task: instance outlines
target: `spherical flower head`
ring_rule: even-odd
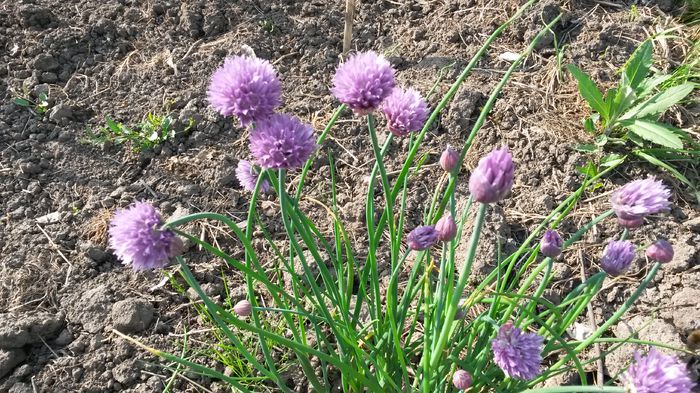
[[[674,251],[672,246],[667,240],[660,239],[648,247],[645,254],[651,260],[657,262],[663,263],[667,263],[672,260],[674,255]]]
[[[251,302],[245,299],[244,299],[235,304],[233,308],[234,313],[239,316],[244,317],[248,316],[251,314],[252,310],[252,306]]]
[[[387,119],[387,124],[390,132],[400,137],[419,130],[423,127],[428,117],[428,107],[426,102],[416,90],[412,89],[405,90],[400,88],[394,88],[390,95],[383,101],[382,108],[384,114]]]
[[[561,249],[563,244],[563,240],[560,235],[556,231],[552,230],[547,230],[543,236],[540,243],[540,251],[544,255],[548,257],[554,258],[561,254]]]
[[[435,225],[435,229],[438,235],[438,240],[445,242],[449,242],[455,238],[457,231],[457,226],[452,216],[448,213],[443,216]]]
[[[435,228],[436,227],[431,225],[429,226],[421,226],[417,227],[408,234],[407,240],[409,248],[413,250],[425,250],[429,248],[433,245],[438,241],[438,233]]]
[[[524,333],[510,322],[508,322],[500,327],[499,331],[496,337],[492,342],[492,348],[494,355],[494,360],[499,367],[503,370],[507,377],[523,380],[529,380],[534,378],[540,374],[542,358],[541,354],[543,347],[544,337],[531,333]]]
[[[670,193],[669,189],[665,187],[661,181],[657,181],[652,176],[646,179],[633,181],[625,185],[613,193],[610,200],[619,222],[623,226],[629,228],[634,228],[641,226],[643,217],[647,215],[670,210]]]
[[[504,198],[512,187],[514,178],[514,164],[512,160],[512,156],[506,147],[494,150],[481,159],[471,175],[469,182],[470,193],[475,200],[482,203],[492,203],[497,202]]]
[[[664,354],[652,348],[646,356],[642,356],[637,352],[635,352],[635,362],[630,365],[626,372],[622,375],[621,380],[628,391],[635,393],[690,393],[694,386],[685,365],[674,356]]]
[[[235,173],[240,185],[247,191],[254,191],[259,175],[259,171],[250,161],[246,160],[240,160],[236,169]],[[270,184],[267,179],[263,179],[260,188],[263,192],[267,193],[270,189]]]
[[[372,112],[390,95],[395,85],[394,70],[390,63],[383,56],[371,51],[357,53],[349,57],[348,60],[338,66],[333,81],[332,94],[341,102],[347,105],[358,115],[364,115]]]
[[[470,374],[464,370],[458,369],[454,372],[452,380],[453,385],[456,389],[463,390],[467,390],[471,386],[472,382],[472,378]]]
[[[151,204],[143,202],[136,202],[126,208],[117,210],[110,223],[109,230],[109,243],[115,254],[122,263],[131,265],[134,270],[141,270],[163,268],[168,264],[170,258],[181,254],[183,246],[182,242],[172,231],[159,229],[163,223],[160,215]]]
[[[440,167],[446,172],[451,172],[456,166],[459,159],[459,153],[454,149],[448,145],[441,155],[439,162]]]
[[[610,241],[603,251],[603,256],[601,262],[601,266],[606,273],[611,276],[619,276],[627,270],[636,257],[635,247],[631,242],[624,240],[626,241]]]
[[[317,147],[311,125],[303,123],[296,117],[285,114],[275,114],[268,118],[257,122],[249,137],[251,151],[256,160],[257,164],[267,169],[292,169],[301,167]]]
[[[220,113],[225,116],[236,115],[244,126],[270,116],[281,103],[281,84],[273,67],[268,61],[254,57],[240,56],[228,57],[222,66],[215,71],[211,78],[207,93],[210,104]]]

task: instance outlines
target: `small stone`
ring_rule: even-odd
[[[0,378],[2,378],[10,372],[12,371],[12,369],[26,359],[26,353],[21,349],[14,349],[10,350],[0,350]]]
[[[61,219],[61,212],[56,211],[58,212],[53,212],[36,218],[37,223],[42,224],[51,224],[59,222]]]
[[[149,302],[139,299],[125,299],[114,304],[111,314],[114,329],[126,334],[135,333],[145,330],[150,324],[153,319],[154,313],[153,307]]]
[[[20,169],[22,173],[27,174],[36,174],[41,173],[41,169],[40,165],[32,162],[27,162],[20,164]]]
[[[59,62],[52,56],[48,54],[40,54],[35,58],[34,63],[34,68],[41,71],[52,71],[57,70],[60,66]]]
[[[73,336],[71,332],[67,329],[63,329],[59,334],[57,338],[54,341],[55,344],[59,346],[65,346],[70,344],[73,340]]]
[[[102,263],[106,261],[108,257],[108,254],[100,248],[96,247],[92,247],[87,250],[87,256],[91,259],[98,263]]]
[[[65,121],[72,117],[72,110],[69,106],[62,104],[58,104],[51,109],[49,115],[50,120],[57,123]]]
[[[32,387],[28,384],[23,382],[17,382],[9,389],[8,393],[33,393],[34,391]]]

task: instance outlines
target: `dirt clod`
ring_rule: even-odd
[[[150,324],[154,316],[154,310],[152,305],[148,302],[141,299],[125,299],[115,303],[112,308],[111,314],[112,320],[112,324],[115,329],[127,334],[140,332],[146,329]]]

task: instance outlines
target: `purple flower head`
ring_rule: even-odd
[[[251,302],[245,299],[244,299],[235,304],[233,308],[234,313],[239,316],[244,317],[248,316],[251,314],[252,310],[252,306]]]
[[[649,178],[641,180],[636,180],[628,183],[613,193],[610,201],[621,225],[630,228],[635,228],[639,226],[643,223],[642,219],[647,215],[670,210],[670,193],[669,189],[665,187],[661,181],[657,181],[652,177]]]
[[[172,231],[159,229],[163,223],[160,215],[151,204],[143,202],[136,202],[124,209],[117,210],[110,223],[109,230],[109,243],[115,254],[124,264],[130,264],[134,270],[141,270],[161,268],[167,266],[169,258],[179,255],[182,251],[183,245],[181,240]]]
[[[333,81],[332,94],[340,101],[348,106],[358,115],[365,115],[375,110],[392,91],[395,85],[394,70],[390,63],[382,56],[372,51],[355,53],[345,62],[338,66]]]
[[[447,172],[451,172],[456,166],[459,159],[459,153],[450,146],[448,145],[441,155],[439,162],[440,167]]]
[[[619,276],[627,270],[636,257],[635,247],[631,242],[624,240],[626,241],[610,241],[603,251],[603,256],[601,262],[601,266],[606,273],[611,276]]]
[[[654,243],[647,248],[646,252],[646,256],[651,260],[662,263],[667,263],[672,260],[674,255],[674,251],[672,246],[667,240],[659,239]]]
[[[457,231],[457,226],[452,216],[448,213],[439,219],[435,226],[438,236],[438,240],[445,242],[449,242],[455,238]]]
[[[257,123],[255,128],[250,135],[250,149],[258,164],[267,169],[292,169],[301,167],[317,147],[311,125],[303,123],[296,117],[285,114],[274,114],[274,115]]]
[[[675,356],[665,355],[652,348],[644,358],[637,352],[634,353],[635,362],[629,366],[626,372],[622,375],[621,380],[628,391],[636,393],[690,393],[694,386],[687,370],[686,365],[678,360]]]
[[[472,382],[472,378],[470,374],[466,371],[461,369],[457,369],[454,373],[452,379],[453,385],[456,389],[463,390],[467,390],[471,386]]]
[[[523,380],[529,380],[534,378],[540,374],[542,358],[541,354],[543,347],[544,337],[531,333],[524,333],[510,322],[508,322],[500,327],[499,331],[496,337],[492,342],[492,348],[494,355],[494,360],[499,367],[503,370],[507,377]]]
[[[408,234],[407,240],[409,248],[413,250],[425,250],[429,248],[433,245],[438,241],[438,233],[435,228],[436,227],[431,225],[429,226],[421,226],[417,227]]]
[[[240,160],[237,167],[235,172],[238,180],[240,184],[245,190],[250,191],[254,191],[259,175],[259,170],[253,166],[251,162],[247,160]],[[270,184],[267,179],[263,179],[260,188],[265,193],[269,192],[270,188]]]
[[[556,257],[561,254],[561,249],[563,244],[563,240],[560,235],[556,231],[552,230],[547,230],[543,236],[540,243],[540,251],[544,255],[552,258]]]
[[[506,147],[491,152],[480,160],[477,166],[472,173],[469,182],[470,193],[475,200],[482,203],[492,203],[497,202],[504,198],[511,188],[513,184],[514,174],[514,165],[512,160],[512,156]]]
[[[419,130],[423,127],[428,117],[428,107],[425,101],[416,90],[412,89],[405,90],[397,87],[391,93],[383,102],[382,107],[385,117],[386,115],[389,130],[395,135],[400,137]]]
[[[211,78],[207,94],[210,104],[220,113],[225,116],[236,115],[244,126],[270,116],[281,103],[281,86],[273,66],[266,60],[253,57],[236,56],[227,58],[222,66],[215,71]]]

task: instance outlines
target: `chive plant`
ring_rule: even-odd
[[[613,194],[611,209],[601,213],[565,239],[555,230],[575,207],[587,188],[615,167],[584,178],[581,186],[550,213],[515,252],[495,262],[494,270],[478,283],[470,286],[469,279],[490,206],[510,196],[517,165],[506,146],[496,148],[480,160],[468,179],[470,195],[466,208],[458,210],[455,194],[463,159],[508,79],[560,17],[547,24],[515,61],[493,91],[460,151],[448,147],[439,161],[449,180],[446,186],[435,189],[422,225],[412,229],[407,225],[406,203],[412,184],[421,182],[422,160],[415,160],[426,133],[496,37],[536,1],[529,1],[491,35],[431,113],[418,91],[397,86],[391,64],[375,52],[357,52],[337,68],[331,91],[341,103],[320,136],[314,140],[312,128],[293,115],[276,113],[281,89],[275,70],[266,60],[241,56],[228,59],[212,78],[207,98],[221,114],[236,116],[243,125],[250,126],[250,148],[254,161],[240,164],[237,173],[242,185],[251,192],[247,224],[243,230],[229,217],[216,213],[197,213],[165,223],[151,205],[140,202],[118,212],[110,225],[110,244],[119,259],[137,269],[163,268],[174,258],[186,283],[198,294],[221,339],[256,371],[256,378],[282,392],[291,392],[273,353],[283,350],[295,359],[312,391],[330,391],[333,385],[345,392],[446,392],[458,390],[473,392],[640,391],[651,385],[659,392],[690,391],[690,378],[677,358],[651,351],[648,356],[637,355],[634,366],[620,379],[624,386],[586,387],[585,366],[593,360],[580,359],[579,354],[602,340],[603,334],[618,321],[645,289],[673,250],[659,242],[649,254],[654,262],[633,294],[607,321],[581,342],[568,338],[566,332],[596,296],[608,276],[623,274],[636,255],[636,247],[628,238],[632,230],[648,222],[651,215],[668,210],[670,194],[662,183],[652,179],[633,182]],[[354,244],[338,215],[336,174],[331,164],[328,214],[333,224],[328,236],[299,204],[311,162],[336,122],[348,109],[366,122],[371,145],[374,159],[366,192],[365,210],[366,244]],[[542,295],[551,282],[553,261],[597,224],[615,215],[622,226],[621,238],[609,244],[602,257],[603,270],[587,278],[556,305]],[[248,298],[236,304],[217,304],[205,294],[189,268],[181,237],[222,259],[245,276]],[[277,197],[287,250],[280,249],[269,239],[273,254],[261,256],[252,243],[254,228],[267,229],[257,218],[257,198],[260,192],[271,192]],[[215,220],[228,227],[245,251],[244,260],[235,259],[223,249],[178,229],[195,220]],[[256,391],[249,376],[227,375],[174,355],[146,347],[150,352],[204,375],[227,382],[234,391]],[[387,151],[396,138],[409,138],[408,154],[396,178],[390,179],[385,164]],[[583,386],[554,389],[537,387],[551,377],[571,370],[579,374]],[[381,144],[376,119],[378,113],[387,117],[388,133]],[[389,266],[388,281],[379,278],[379,265]],[[288,174],[301,172],[298,183],[291,183]],[[357,246],[367,248],[367,257],[358,258]],[[457,252],[457,245],[466,240],[467,253]],[[373,195],[380,184],[382,197],[379,203]],[[272,268],[263,266],[262,258],[276,262]],[[286,272],[290,286],[283,282],[278,270]],[[287,335],[269,326],[283,325]]]

